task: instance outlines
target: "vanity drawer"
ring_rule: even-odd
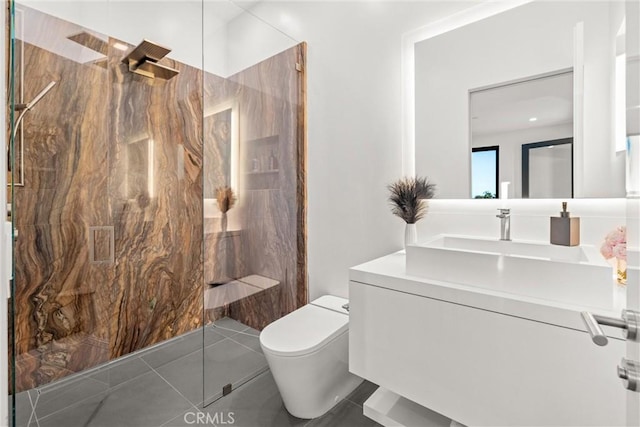
[[[350,371],[410,400],[468,426],[520,426],[524,425],[551,426],[625,425],[625,409],[626,393],[615,373],[615,368],[623,351],[624,341],[611,338],[607,347],[596,347],[585,332],[443,301],[350,281]]]

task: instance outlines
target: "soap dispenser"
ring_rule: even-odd
[[[550,217],[550,243],[555,245],[572,246],[576,246],[580,244],[580,218],[576,217],[570,217],[570,214],[567,210],[567,202],[562,202],[562,212],[560,212],[560,217]]]

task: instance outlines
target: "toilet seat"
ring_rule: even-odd
[[[349,318],[346,311],[340,307],[347,303],[347,299],[331,296],[324,296],[303,307],[292,312],[266,327],[259,336],[264,351],[283,357],[294,357],[313,353],[340,335],[348,331]]]

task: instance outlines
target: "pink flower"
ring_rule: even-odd
[[[626,243],[626,227],[624,226],[620,226],[622,227],[618,227],[607,235],[606,240],[611,243],[614,244],[622,243]]]
[[[600,252],[605,259],[609,259],[613,258],[614,254],[613,253],[613,246],[609,245],[607,241],[605,241],[602,245],[600,249]]]
[[[626,248],[626,244],[620,244],[622,245],[618,245],[613,248],[613,254],[618,260],[622,260],[626,261],[627,257]]]
[[[601,253],[605,259],[610,259],[615,257],[617,259],[626,261],[626,226],[620,226],[608,233],[600,249]]]

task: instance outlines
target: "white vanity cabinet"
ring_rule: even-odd
[[[617,330],[606,329],[610,337],[608,346],[598,347],[593,343],[581,323],[580,308],[465,286],[430,281],[405,274],[404,254],[398,252],[351,269],[349,293],[350,305],[350,371],[396,394],[468,426],[606,426],[625,425],[625,391],[616,375],[616,366],[625,343]]]

